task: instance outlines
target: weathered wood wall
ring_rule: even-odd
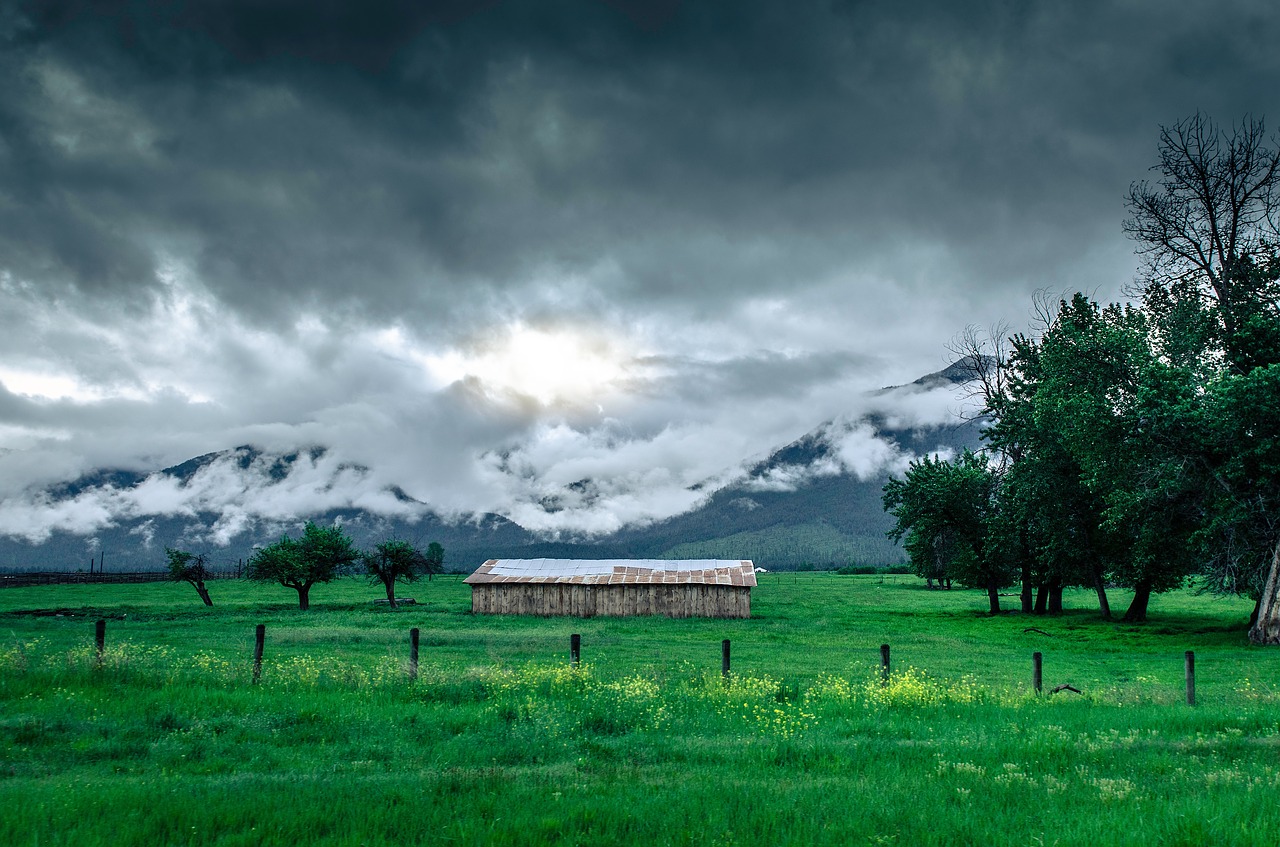
[[[750,587],[695,584],[588,585],[555,583],[507,583],[472,585],[472,612],[479,614],[505,614],[578,617],[659,615],[677,618],[693,617],[750,618]]]

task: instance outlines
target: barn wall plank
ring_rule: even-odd
[[[751,618],[750,588],[735,586],[633,584],[605,586],[553,583],[549,584],[491,583],[472,585],[471,609],[474,614],[490,614],[587,617],[598,616],[645,616],[735,618]]]

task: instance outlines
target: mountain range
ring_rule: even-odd
[[[889,414],[875,413],[828,421],[758,461],[748,463],[733,483],[710,490],[695,509],[665,520],[626,527],[604,536],[549,540],[498,514],[478,514],[448,520],[394,487],[381,493],[393,508],[343,508],[281,520],[228,521],[227,515],[214,510],[186,509],[176,514],[154,513],[117,519],[87,535],[60,529],[39,543],[0,535],[0,570],[88,570],[92,562],[111,571],[155,570],[163,567],[165,546],[208,552],[215,567],[233,567],[249,558],[256,547],[297,531],[303,520],[342,524],[357,546],[367,547],[393,536],[424,546],[435,540],[445,548],[447,569],[469,572],[488,558],[744,558],[770,569],[899,563],[905,559],[902,549],[885,536],[893,521],[881,508],[881,490],[890,473],[901,470],[912,456],[978,446],[982,422],[957,418],[946,424],[909,425]],[[141,501],[148,488],[190,486],[203,473],[226,468],[254,479],[260,490],[270,491],[304,468],[313,470],[327,451],[321,446],[275,455],[247,445],[207,454],[149,474],[105,468],[41,492],[43,502],[53,505],[128,492]],[[880,390],[888,401],[933,391],[960,388],[972,379],[971,369],[959,363],[909,384]],[[848,444],[874,445],[878,459],[862,468],[848,458]],[[575,497],[590,496],[591,480],[575,483]],[[364,473],[358,465],[339,465],[334,475]]]

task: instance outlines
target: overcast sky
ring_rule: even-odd
[[[594,0],[366,4],[296,1],[0,3],[0,533],[64,525],[88,531],[119,513],[195,507],[189,491],[67,519],[33,492],[97,467],[149,470],[245,443],[276,451],[317,444],[331,449],[287,506],[394,503],[378,494],[391,484],[445,512],[498,511],[534,528],[601,531],[690,508],[699,496],[689,485],[733,478],[744,464],[830,420],[867,411],[869,389],[911,380],[947,365],[946,344],[968,325],[1026,324],[1036,290],[1117,298],[1139,265],[1121,230],[1124,193],[1155,161],[1159,128],[1201,110],[1227,124],[1248,113],[1280,121],[1280,16],[1272,2],[706,2]],[[208,479],[200,504],[254,510],[255,495],[231,479]],[[869,473],[892,452],[853,427],[848,467]],[[536,504],[582,478],[596,482],[596,496],[552,514]],[[946,414],[946,397],[911,407],[919,421]],[[368,468],[331,482],[341,464]]]

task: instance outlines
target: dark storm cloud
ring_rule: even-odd
[[[586,269],[612,258],[622,271],[606,286],[624,300],[724,307],[736,298],[817,274],[901,235],[943,244],[964,282],[1029,273],[1055,249],[1041,242],[1067,228],[1065,242],[1096,239],[1096,220],[1084,210],[1117,197],[1147,155],[1154,128],[1202,102],[1179,89],[1183,80],[1222,101],[1243,69],[1276,71],[1255,26],[1214,50],[1250,10],[1169,16],[1161,5],[1121,11],[1108,4],[889,8],[875,4],[686,4],[644,26],[607,5],[578,3],[396,5],[374,12],[338,4],[35,4],[24,9],[31,25],[12,43],[10,60],[26,67],[5,102],[6,178],[18,201],[5,229],[14,269],[75,281],[81,291],[128,291],[154,284],[157,245],[190,249],[205,282],[247,315],[324,302],[379,318],[404,307],[427,318],[466,286],[520,292],[537,268]],[[63,124],[75,121],[83,136],[70,142]]]
[[[359,487],[395,484],[449,510],[496,509],[554,528],[602,528],[687,507],[692,484],[733,475],[743,459],[865,405],[858,392],[943,367],[945,341],[968,324],[1022,323],[1036,289],[1118,295],[1137,264],[1120,231],[1124,191],[1154,160],[1158,127],[1201,109],[1226,122],[1246,113],[1278,115],[1280,22],[1267,2],[808,3],[569,0],[355,4],[328,2],[0,2],[0,315],[9,331],[0,340],[0,445],[10,492],[105,463],[136,468],[248,442],[280,447],[320,443],[372,470]],[[620,371],[568,400],[466,370],[521,329],[617,342],[607,353]],[[591,475],[600,496],[550,518],[530,506]],[[863,471],[890,458],[851,423],[843,466]],[[936,417],[942,402],[923,398],[906,418]]]

